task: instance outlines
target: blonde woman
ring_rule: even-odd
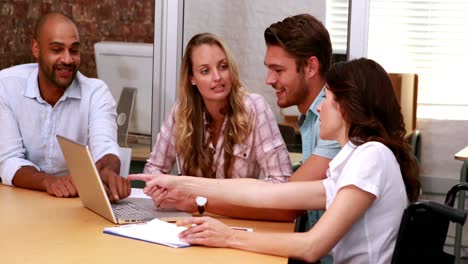
[[[240,80],[237,65],[223,41],[213,34],[204,33],[193,36],[187,45],[182,63],[178,93],[179,97],[177,102],[163,124],[145,168],[144,174],[170,173],[177,160],[179,174],[210,178],[259,178],[262,172],[265,181],[279,183],[286,182],[292,172],[288,153],[274,116],[266,100],[260,94],[247,94]],[[171,196],[162,190],[157,190],[153,195],[155,205],[159,207],[175,207],[181,210],[192,212],[198,210],[194,197],[180,196]],[[207,210],[220,214],[235,216],[251,215],[241,208],[237,210],[220,205],[216,205],[216,201],[209,201]]]

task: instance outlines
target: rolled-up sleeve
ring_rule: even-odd
[[[25,159],[25,148],[24,148],[20,132],[18,127],[18,123],[15,118],[13,113],[6,99],[7,98],[4,92],[4,88],[0,82],[0,125],[1,123],[0,132],[0,175],[3,184],[9,185],[13,185],[12,182],[17,171],[24,166],[31,166],[39,170],[39,167],[30,161]]]
[[[98,88],[91,93],[89,115],[89,134],[88,143],[92,154],[93,160],[97,161],[107,154],[113,154],[119,157],[119,147],[117,143],[117,126],[116,119],[117,115],[116,110],[116,104],[107,86],[104,82],[100,81],[101,83]]]
[[[257,161],[259,164],[265,177],[264,180],[270,182],[279,183],[288,181],[288,177],[291,176],[292,172],[291,164],[288,152],[285,144],[282,138],[277,122],[271,109],[265,99],[265,98],[259,95],[253,96],[255,103],[255,127],[256,139]]]

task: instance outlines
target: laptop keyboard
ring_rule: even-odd
[[[144,208],[143,208],[128,201],[120,201],[117,203],[112,203],[111,205],[114,212],[114,213],[118,219],[150,219],[154,218],[154,216]]]

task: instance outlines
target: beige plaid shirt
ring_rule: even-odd
[[[272,111],[264,97],[257,94],[247,94],[244,99],[246,110],[251,122],[254,122],[252,131],[243,144],[238,144],[234,145],[234,153],[235,157],[232,178],[260,178],[270,182],[287,182],[288,178],[292,173],[291,164],[286,146],[282,138],[276,121]],[[172,109],[162,126],[155,145],[145,166],[144,173],[158,173],[169,174],[171,171],[176,161],[175,134],[175,112],[177,107],[177,103]],[[224,139],[223,134],[221,132],[216,146],[209,144],[215,153],[213,159],[213,168],[216,172],[216,178],[224,178],[224,152],[223,145]],[[179,155],[180,168],[183,168],[183,160]],[[200,171],[194,176],[203,177],[203,173]],[[222,129],[224,131],[227,122],[226,117]],[[180,171],[183,176],[185,171]],[[209,131],[206,131],[208,139],[208,135]]]

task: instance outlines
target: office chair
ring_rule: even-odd
[[[306,211],[305,213],[297,217],[296,218],[295,223],[294,232],[305,232],[309,230],[307,230],[308,224],[308,214]]]
[[[405,137],[406,141],[410,144],[411,149],[410,150],[411,153],[416,159],[419,163],[420,165],[421,161],[421,145],[422,143],[421,134],[420,130],[416,129],[415,129]]]
[[[127,140],[130,121],[133,112],[133,108],[135,100],[137,89],[133,88],[124,87],[122,90],[117,107],[117,130],[118,142],[119,146],[123,147],[127,147]]]
[[[419,162],[420,164],[421,162],[421,145],[422,143],[421,134],[420,130],[416,129],[412,132],[411,141],[410,139],[411,150],[413,154],[417,159]]]
[[[436,263],[440,264],[449,263],[454,263],[455,257],[443,251],[450,221],[464,225],[467,215],[465,211],[453,207],[457,193],[461,190],[468,190],[468,183],[459,183],[450,189],[446,196],[445,204],[436,203],[432,201],[422,200],[412,203],[405,209],[400,226],[392,259],[392,264],[413,263]]]
[[[459,194],[458,201],[458,209],[464,210],[465,199],[465,195],[464,191],[468,191],[468,183],[466,183],[466,178],[468,167],[467,163],[465,162],[462,168],[462,175],[465,175],[460,183],[452,187],[450,191],[448,192],[445,203],[446,204],[453,207],[454,205],[456,196],[459,191],[464,190]],[[454,248],[455,263],[459,263],[461,255],[462,239],[462,229],[463,225],[457,224],[456,228]]]
[[[446,196],[445,204],[441,204],[431,201],[421,200],[411,204],[405,209],[400,226],[392,259],[392,264],[405,264],[410,263],[414,264],[423,263],[453,264],[456,257],[443,251],[450,221],[462,225],[465,223],[467,215],[465,211],[453,207],[455,202],[456,197],[459,191],[468,191],[468,183],[462,182],[452,187],[448,192]],[[307,214],[296,218],[295,228],[295,232],[304,232],[306,227],[307,219]],[[302,264],[307,262],[289,258],[287,264]]]

